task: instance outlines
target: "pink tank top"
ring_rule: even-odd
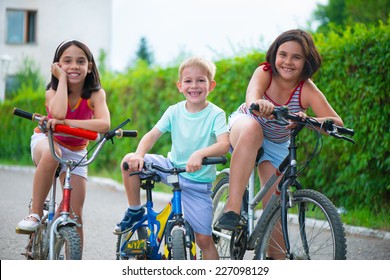
[[[68,108],[66,116],[66,119],[70,119],[85,120],[92,119],[94,115],[94,112],[90,105],[90,99],[86,99],[80,98],[77,104],[71,109],[68,103]],[[86,148],[88,144],[88,140],[72,137],[62,136],[56,135],[55,140],[62,146],[71,150],[75,151],[82,150]],[[47,107],[48,118],[51,118],[50,112],[49,112]]]

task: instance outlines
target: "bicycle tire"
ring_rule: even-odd
[[[172,239],[171,258],[173,260],[186,260],[186,254],[185,235],[182,229],[174,229],[172,232]]]
[[[218,231],[225,235],[230,236],[232,232],[225,230],[220,230],[215,228],[215,225],[224,211],[225,205],[227,201],[229,193],[229,177],[227,176],[221,179],[215,186],[211,195],[213,208],[212,213],[213,217],[212,224],[213,231]],[[213,232],[213,238],[220,260],[227,259],[231,259],[230,239],[217,235]]]
[[[286,259],[321,260],[331,259],[336,260],[345,260],[346,256],[347,248],[344,228],[340,216],[332,202],[323,194],[314,190],[307,189],[303,190],[298,190],[293,193],[292,203],[293,207],[287,209],[288,229],[290,248],[290,256],[286,256],[285,247],[283,239],[279,243],[273,238],[279,234],[272,234],[275,229],[281,236],[281,226],[280,222],[281,212],[281,207],[279,201],[273,205],[266,218],[264,223],[260,225],[259,236],[255,248],[255,255],[254,259],[270,259],[275,255]]]
[[[81,260],[82,256],[82,250],[80,237],[75,226],[63,226],[58,229],[58,234],[55,241],[54,248],[54,256],[56,260]]]
[[[121,248],[123,244],[126,240],[127,234],[130,232],[124,232],[126,233],[119,234],[117,238],[116,249],[116,260],[147,260],[148,256],[146,252],[142,253],[143,254],[126,255],[122,255],[121,252]],[[129,241],[130,242],[143,239],[144,240],[148,240],[148,231],[147,226],[143,225],[141,225],[133,234],[130,238]]]
[[[44,247],[45,249],[44,242],[44,238],[46,234],[46,225],[41,225],[33,234],[32,254],[34,260],[45,260],[49,257],[48,256],[47,252],[44,252]]]

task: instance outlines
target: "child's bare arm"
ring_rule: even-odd
[[[199,150],[195,151],[190,157],[187,162],[186,168],[187,172],[194,172],[202,168],[202,162],[203,158],[207,157],[220,156],[225,155],[229,150],[230,145],[229,140],[229,133],[226,132],[218,136],[217,137],[217,142],[209,146]]]

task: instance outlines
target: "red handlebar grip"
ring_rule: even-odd
[[[99,133],[92,131],[79,128],[70,127],[65,125],[58,124],[55,128],[55,132],[62,133],[78,137],[89,140],[94,141],[98,140],[100,136]]]

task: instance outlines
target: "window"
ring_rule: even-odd
[[[7,9],[7,43],[12,44],[29,44],[36,43],[36,21],[37,13],[36,11],[24,10]]]

